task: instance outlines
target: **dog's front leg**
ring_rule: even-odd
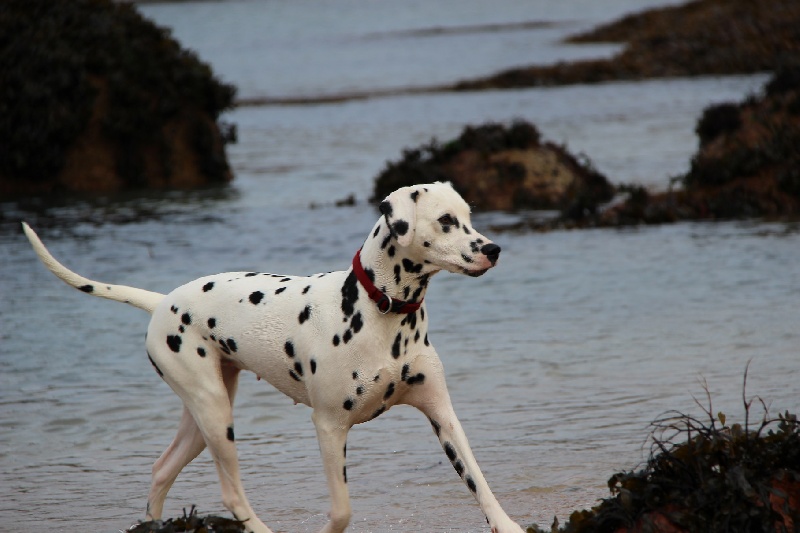
[[[476,499],[490,526],[493,533],[523,533],[522,528],[507,516],[492,493],[474,457],[462,427],[454,412],[445,383],[443,369],[439,357],[433,356],[423,361],[418,357],[412,371],[425,376],[421,383],[415,383],[401,401],[417,408],[428,418],[451,464]]]
[[[321,533],[340,533],[344,531],[349,523],[351,516],[351,509],[347,484],[346,465],[346,441],[349,428],[314,410],[312,417],[316,430],[326,478],[331,498],[331,507],[328,523],[322,528]]]

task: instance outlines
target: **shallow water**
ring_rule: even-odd
[[[180,417],[180,402],[153,372],[142,347],[147,316],[140,311],[69,290],[40,265],[16,226],[23,217],[36,227],[56,257],[90,278],[166,292],[190,279],[222,270],[255,270],[304,274],[346,268],[378,214],[367,202],[374,176],[405,147],[457,135],[465,124],[522,117],[535,122],[544,136],[590,155],[595,165],[613,180],[665,187],[669,177],[685,169],[696,142],[692,131],[699,112],[712,101],[737,100],[763,83],[763,76],[608,84],[588,87],[407,96],[325,105],[239,108],[225,118],[238,124],[240,142],[228,150],[237,178],[230,187],[191,192],[73,199],[56,204],[39,201],[0,204],[0,488],[0,529],[11,531],[116,531],[143,517],[150,466],[169,442]],[[746,363],[751,361],[747,392],[769,401],[774,411],[798,411],[800,356],[800,233],[796,224],[753,222],[703,223],[637,229],[539,233],[492,233],[490,227],[514,220],[517,214],[477,214],[473,222],[504,247],[499,267],[477,280],[443,273],[434,279],[428,297],[432,339],[445,363],[451,395],[482,469],[505,511],[522,523],[548,524],[607,495],[606,478],[646,460],[648,423],[668,409],[702,413],[692,397],[704,403],[703,379],[712,393],[713,409],[742,420],[741,384]],[[555,37],[642,5],[634,1],[574,2],[572,11],[543,2],[508,2],[504,11],[479,2],[418,4],[401,12],[386,2],[371,2],[355,17],[337,18],[328,3],[306,2],[240,2],[148,5],[142,9],[207,58],[247,96],[310,94],[424,83],[443,67],[409,59],[432,45],[448,57],[444,81],[531,60],[526,50],[562,58],[579,52],[555,43]],[[348,442],[348,475],[354,515],[351,531],[486,531],[485,519],[441,451],[427,421],[412,409],[399,407],[377,420],[354,428]],[[309,408],[296,405],[251,375],[243,375],[237,402],[237,437],[245,487],[259,516],[276,531],[316,531],[324,523],[328,500]],[[169,516],[194,503],[204,512],[222,512],[214,466],[206,452],[179,477],[166,503]],[[522,21],[555,21],[545,29],[458,33],[412,38],[402,32],[435,27]],[[354,207],[334,208],[333,201],[353,193],[359,201]],[[327,24],[300,24],[309,11]],[[285,59],[272,55],[276,42],[284,42]],[[296,69],[300,56],[319,68]],[[529,39],[514,53],[510,40]],[[400,58],[382,71],[386,57]],[[355,13],[355,2],[341,8]]]

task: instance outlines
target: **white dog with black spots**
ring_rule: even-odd
[[[522,533],[522,529],[504,513],[481,472],[451,404],[440,359],[427,337],[428,319],[424,299],[431,276],[442,270],[479,277],[496,264],[501,249],[471,227],[469,206],[448,182],[400,188],[379,204],[382,215],[347,270],[305,277],[251,272],[228,272],[196,279],[165,295],[135,288],[92,281],[69,270],[52,257],[33,231],[23,222],[25,232],[43,263],[63,281],[89,294],[134,305],[151,313],[146,342],[147,354],[155,370],[183,401],[184,409],[177,435],[154,465],[146,512],[147,519],[160,519],[166,495],[181,470],[208,446],[217,468],[225,507],[253,533],[267,533],[271,531],[256,515],[248,502],[241,482],[234,434],[233,405],[240,371],[251,371],[297,402],[311,407],[332,505],[323,533],[344,532],[351,518],[346,469],[346,438],[351,427],[379,416],[398,403],[417,407],[429,420],[451,464],[476,499],[494,533]]]

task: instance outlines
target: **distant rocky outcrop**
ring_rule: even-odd
[[[609,59],[586,60],[510,69],[488,76],[460,82],[450,88],[458,90],[471,90],[546,86],[666,77],[753,73],[773,70],[786,60],[800,56],[800,3],[795,0],[697,0],[681,5],[654,9],[626,16],[619,20],[566,40],[571,43],[616,42],[625,44],[622,51]]]
[[[581,161],[568,153],[564,147],[550,142],[543,142],[536,127],[529,123],[518,121],[508,126],[494,123],[466,127],[458,138],[442,144],[435,140],[418,148],[404,150],[402,159],[389,163],[376,179],[373,196],[374,201],[381,199],[399,187],[435,181],[450,181],[458,192],[473,206],[482,210],[549,209],[581,213],[594,211],[598,205],[609,200],[613,194],[613,186],[585,160]]]
[[[223,146],[235,138],[234,127],[217,122],[222,111],[232,106],[235,89],[216,80],[208,66],[174,40],[168,31],[143,18],[132,4],[105,0],[4,0],[0,12],[0,69],[3,79],[0,90],[0,196],[68,191],[111,191],[130,188],[191,188],[233,179]]]
[[[706,109],[695,128],[699,138],[699,151],[692,157],[690,170],[678,179],[680,187],[668,192],[651,193],[641,188],[628,188],[629,198],[595,216],[577,222],[593,225],[615,225],[668,222],[678,220],[722,219],[753,217],[795,217],[800,215],[800,64],[780,66],[759,96],[752,96],[738,104],[717,104]]]

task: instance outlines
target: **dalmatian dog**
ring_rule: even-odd
[[[450,462],[479,505],[494,533],[522,533],[522,529],[506,515],[493,495],[475,459],[451,404],[442,364],[427,335],[428,319],[424,298],[431,276],[442,270],[479,277],[496,264],[501,248],[471,227],[469,206],[448,182],[399,188],[380,203],[381,216],[347,270],[304,277],[251,272],[228,272],[196,279],[165,295],[131,287],[101,283],[79,276],[56,261],[25,222],[23,229],[40,259],[58,278],[86,293],[133,305],[151,313],[146,340],[147,354],[156,372],[182,400],[184,407],[176,437],[153,466],[146,518],[160,520],[166,494],[183,468],[208,446],[218,471],[224,506],[253,533],[271,532],[251,508],[241,482],[234,434],[233,405],[241,370],[255,373],[295,401],[311,407],[331,500],[329,518],[322,533],[344,532],[351,518],[346,469],[346,440],[350,427],[376,418],[398,404],[412,405],[426,415]]]

